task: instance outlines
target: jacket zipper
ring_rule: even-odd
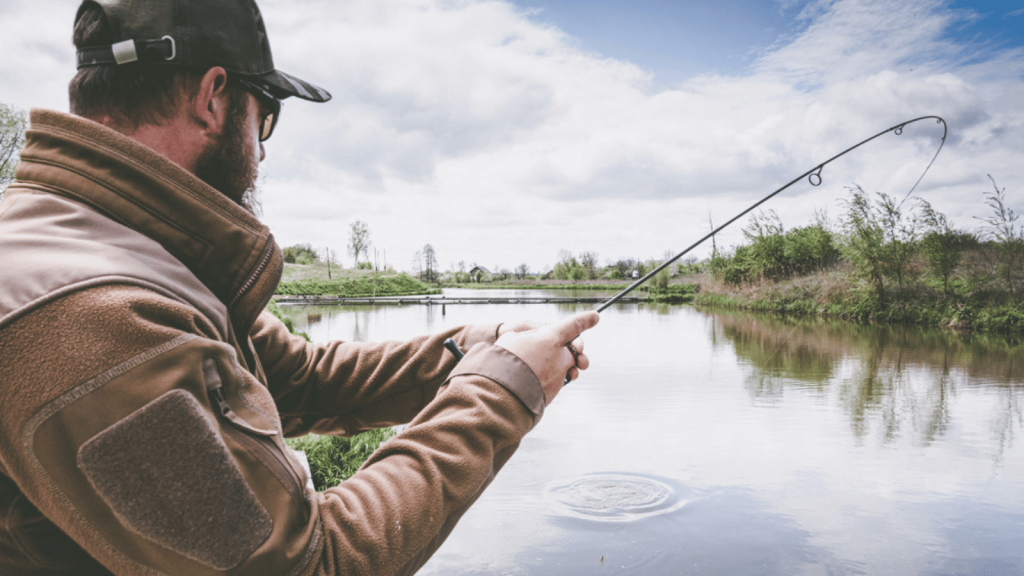
[[[266,430],[254,427],[236,414],[227,402],[223,392],[223,384],[216,367],[216,361],[208,358],[204,363],[204,375],[208,395],[219,416],[230,424],[222,429],[225,433],[241,445],[255,454],[285,486],[294,502],[303,512],[305,522],[307,508],[305,503],[303,482],[283,451],[274,440],[277,435],[277,430]]]
[[[303,493],[303,485],[294,470],[281,450],[273,440],[264,436],[254,437],[232,426],[222,428],[226,434],[245,448],[256,454],[258,459],[268,467],[274,476],[283,482],[293,501],[302,512],[304,522],[308,520],[308,510]],[[266,456],[261,459],[260,454]]]
[[[275,245],[272,237],[268,237],[267,245],[264,250],[264,254],[260,263],[253,271],[229,304],[229,308],[232,308],[243,295],[253,286],[257,279],[269,263],[273,253],[273,249]]]

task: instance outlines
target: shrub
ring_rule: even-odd
[[[980,219],[987,224],[987,234],[995,244],[997,256],[997,275],[1006,285],[1011,295],[1016,294],[1020,276],[1021,266],[1024,261],[1024,230],[1016,223],[1018,216],[1007,206],[1005,196],[1005,188],[1000,189],[990,174],[989,176],[995,191],[986,195],[986,205],[990,207],[993,213],[990,217]]]
[[[350,438],[312,435],[285,440],[292,449],[304,451],[309,462],[312,478],[317,492],[336,486],[353,475],[380,445],[397,434],[391,427],[363,432]]]

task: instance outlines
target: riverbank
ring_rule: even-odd
[[[547,280],[523,280],[497,283],[447,283],[442,286],[446,288],[452,288],[482,290],[603,290],[611,292],[621,291],[631,284],[614,281],[603,281],[599,280],[575,282],[571,281]],[[690,303],[699,290],[699,285],[688,281],[673,283],[662,289],[652,287],[653,281],[637,288],[632,294],[639,296],[644,302],[654,302],[678,304]]]
[[[443,288],[452,288],[482,290],[592,290],[622,290],[630,285],[619,281],[604,281],[600,280],[586,281],[540,280],[510,280],[497,282],[443,283]]]
[[[419,295],[441,294],[441,289],[424,283],[405,274],[389,275],[375,274],[371,275],[329,280],[315,279],[283,280],[278,286],[275,295],[323,295],[347,297],[352,298],[363,297]]]
[[[861,284],[842,266],[779,282],[768,281],[732,284],[707,276],[701,284],[703,288],[693,301],[695,305],[728,308],[802,316],[814,316],[862,322],[885,322],[911,324],[972,331],[1011,334],[1024,334],[1024,301],[1002,292],[969,290],[964,286],[954,286],[948,294],[938,287],[923,283],[906,286],[887,286],[880,295],[875,289]]]

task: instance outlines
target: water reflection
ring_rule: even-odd
[[[1018,384],[1024,377],[1024,346],[1018,338],[995,335],[959,334],[953,332],[912,326],[874,325],[796,318],[782,318],[741,313],[716,311],[712,314],[716,335],[726,337],[718,345],[734,345],[738,354],[765,373],[810,382],[822,382],[830,377],[836,364],[849,357],[870,357],[875,364],[900,368],[918,365],[948,372],[955,369],[964,370],[969,377],[984,379],[985,383]]]
[[[824,397],[835,393],[849,416],[852,433],[862,439],[874,433],[885,442],[894,442],[903,434],[910,434],[917,442],[928,444],[947,433],[950,425],[950,402],[962,387],[987,387],[1001,391],[992,419],[993,429],[999,440],[992,456],[998,462],[1022,424],[1018,387],[1024,378],[1023,345],[1017,339],[986,335],[963,335],[911,326],[878,326],[789,318],[778,318],[738,313],[714,313],[712,325],[717,346],[730,346],[748,369],[744,385],[757,400],[779,401],[787,388],[813,388]]]

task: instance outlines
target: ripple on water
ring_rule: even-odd
[[[600,521],[629,521],[674,511],[687,504],[669,484],[646,476],[623,473],[597,473],[588,475],[567,484],[556,485],[549,490],[549,494],[561,509],[573,516]]]

